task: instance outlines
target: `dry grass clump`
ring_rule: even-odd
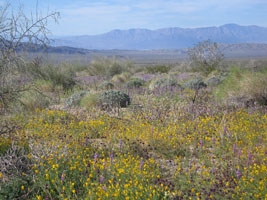
[[[248,74],[241,80],[240,85],[240,89],[238,93],[237,92],[237,97],[243,98],[244,99],[246,103],[258,103],[262,105],[267,105],[267,76],[263,74]]]
[[[252,73],[249,71],[242,71],[239,69],[233,69],[223,83],[217,88],[215,92],[217,96],[227,104],[234,105],[241,105],[249,106],[254,104],[267,105],[267,77],[265,72],[256,72]]]
[[[94,107],[99,105],[99,94],[90,92],[88,93],[81,99],[80,104],[82,107],[89,108]]]

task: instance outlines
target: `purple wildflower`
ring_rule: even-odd
[[[110,160],[111,165],[112,164],[113,158],[113,153],[111,151]]]
[[[200,143],[201,149],[203,149],[203,140],[201,138]]]
[[[104,165],[104,170],[106,166],[106,160],[105,158]]]
[[[241,178],[242,176],[242,175],[239,169],[237,169],[236,173],[238,178]]]
[[[216,140],[214,136],[212,139],[213,144],[215,144]]]
[[[64,182],[65,173],[64,175],[64,172],[61,176],[61,181]]]
[[[121,150],[123,142],[122,143],[122,138],[120,138],[120,143],[119,141],[120,146],[120,150]]]
[[[102,187],[105,192],[106,190],[106,186],[105,185]]]
[[[231,134],[231,132],[229,132],[227,136],[228,138],[228,140],[230,140]]]
[[[97,161],[97,153],[95,153],[94,156],[94,163],[98,162]]]
[[[235,154],[236,148],[236,144],[234,142],[233,147],[233,154]]]
[[[143,158],[140,163],[140,170],[141,170],[144,164]]]
[[[102,184],[104,180],[104,177],[102,176],[100,176],[100,184]]]
[[[224,124],[223,128],[224,132],[224,136],[227,132],[227,128]]]
[[[248,155],[248,164],[252,163],[251,162],[251,157],[252,159],[251,151]]]

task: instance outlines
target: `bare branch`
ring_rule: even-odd
[[[19,95],[24,91],[30,89],[22,85],[24,85],[23,81],[30,79],[29,74],[27,71],[27,67],[26,62],[23,57],[16,53],[19,50],[24,50],[27,48],[33,48],[39,45],[46,46],[49,42],[48,34],[51,32],[48,28],[48,20],[53,19],[57,24],[59,16],[60,16],[58,12],[50,12],[43,16],[39,10],[38,12],[38,3],[37,1],[35,14],[31,13],[29,17],[24,13],[22,4],[15,12],[9,3],[0,8],[0,110],[3,106],[6,107],[8,103],[12,102],[18,99]],[[1,109],[0,112],[1,115]]]
[[[197,44],[197,45],[188,51],[189,57],[192,62],[194,68],[199,70],[206,74],[207,74],[216,69],[224,58],[224,56],[218,47],[217,43],[214,43],[209,40],[207,40]]]

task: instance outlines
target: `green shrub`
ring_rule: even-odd
[[[99,95],[94,93],[88,93],[83,97],[82,98],[80,102],[80,106],[87,108],[90,108],[98,105],[99,103]]]
[[[32,72],[37,79],[44,80],[52,83],[52,87],[54,90],[56,86],[62,86],[64,91],[67,91],[72,90],[76,83],[74,79],[75,75],[75,72],[71,66],[67,65],[59,65],[57,66],[48,65],[44,66],[38,66],[32,70]]]
[[[43,92],[53,92],[53,90],[54,90],[52,81],[48,80],[45,80],[39,79],[35,81],[34,80],[34,85],[38,88]]]
[[[114,89],[114,84],[112,82],[106,81],[104,82],[101,84],[100,84],[99,88],[106,90],[113,89]]]
[[[96,58],[90,63],[89,72],[91,75],[95,75],[111,77],[121,74],[121,73],[129,71],[132,66],[133,65],[129,62],[125,60],[118,60],[115,58],[111,58],[99,57],[97,58]]]
[[[220,84],[223,80],[223,77],[217,76],[213,76],[215,77],[212,77],[206,80],[205,83],[209,86],[216,86]]]
[[[50,102],[49,98],[43,94],[37,91],[33,90],[31,90],[23,92],[19,100],[19,101],[23,108],[24,109],[28,111],[34,111],[37,109],[43,109],[48,107],[50,103]]]
[[[125,83],[131,76],[131,74],[127,72],[124,72],[124,73],[117,75],[115,75],[112,79],[113,82],[118,83]]]
[[[186,88],[188,88],[193,90],[197,90],[207,87],[207,86],[202,80],[198,79],[193,79],[188,81],[184,84],[185,89]]]
[[[242,77],[240,68],[234,67],[232,68],[231,68],[228,75],[222,83],[222,84],[217,87],[215,91],[215,93],[216,97],[220,100],[227,99],[227,94],[229,90],[234,91],[235,91],[239,90],[239,86],[238,82],[240,81],[241,77]]]
[[[153,89],[160,88],[176,87],[181,87],[175,79],[163,78],[159,78],[161,79],[158,79],[154,81],[150,84],[149,88],[153,90]]]
[[[129,88],[139,88],[143,86],[144,86],[145,81],[144,81],[140,79],[136,79],[138,78],[134,79],[133,79],[126,83],[126,87]]]
[[[226,103],[231,104],[238,105],[240,104],[248,106],[252,105],[256,103],[263,105],[267,105],[267,73],[261,72],[253,72],[246,70],[242,70],[238,68],[232,68],[229,74],[223,82],[223,83],[216,88],[215,93],[218,99]]]
[[[123,72],[123,68],[119,63],[115,62],[113,63],[112,64],[109,68],[108,71],[108,75],[112,77],[115,75],[120,74]]]
[[[121,91],[111,90],[110,91],[106,91],[100,95],[100,102],[102,107],[127,107],[127,105],[130,105],[131,101],[129,95]]]
[[[171,68],[170,66],[162,65],[156,65],[154,66],[150,66],[146,67],[146,72],[150,74],[161,73],[167,73],[169,72]]]
[[[30,150],[29,144],[24,142],[18,141],[20,142],[14,142],[5,153],[1,155],[0,160],[2,165],[0,166],[2,167],[0,171],[5,176],[5,180],[0,180],[0,199],[10,200],[17,199],[24,199],[25,192],[21,188],[21,186],[24,186],[26,190],[28,188],[32,188],[33,184],[32,176],[30,174],[31,167],[33,166],[32,161],[28,157]],[[27,193],[31,194],[33,190]],[[23,172],[25,175],[21,176]]]
[[[68,107],[76,106],[80,105],[80,102],[82,98],[86,95],[88,91],[78,91],[80,92],[76,92],[69,97],[65,102],[65,106]]]
[[[11,146],[12,143],[11,140],[0,136],[0,156],[4,155]]]

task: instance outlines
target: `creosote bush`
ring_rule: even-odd
[[[209,78],[204,82],[209,86],[216,86],[220,84],[223,80],[225,78],[218,76],[214,76]]]
[[[126,87],[130,89],[133,88],[139,88],[143,86],[144,86],[145,81],[137,78],[136,78],[134,79],[133,79],[126,83]]]
[[[124,73],[113,76],[112,81],[116,83],[125,83],[131,76],[132,75],[128,72],[124,72]]]
[[[181,87],[175,79],[163,78],[159,78],[161,79],[158,79],[152,82],[149,87],[151,90],[159,88],[163,89],[161,88],[177,87]]]
[[[80,106],[87,108],[95,107],[95,106],[99,105],[99,94],[90,92],[88,93],[84,96],[81,98],[80,102]]]
[[[23,110],[30,111],[34,111],[37,109],[44,109],[48,107],[50,103],[51,103],[49,98],[40,92],[34,90],[31,90],[23,92],[21,96],[19,101],[20,105],[22,105]]]
[[[186,88],[194,90],[198,90],[204,88],[208,87],[207,86],[206,83],[205,83],[200,79],[196,79],[198,78],[194,79],[193,79],[186,82],[183,86]]]
[[[153,66],[149,66],[144,69],[146,69],[146,73],[152,74],[161,73],[167,73],[169,72],[171,68],[170,66],[162,65],[157,65]]]
[[[51,66],[53,65],[45,65],[47,66],[40,67],[39,71],[37,75],[39,79],[41,79],[52,82],[53,90],[54,90],[56,86],[62,86],[65,92],[73,89],[76,84],[75,79],[75,72],[73,68],[71,66],[67,65]]]
[[[37,88],[41,91],[46,93],[50,93],[55,91],[55,89],[52,82],[53,81],[47,80],[38,79],[33,82],[33,83],[36,88]]]
[[[129,96],[129,95],[121,91],[113,90],[109,90],[111,91],[106,91],[100,95],[99,100],[100,98],[100,103],[102,107],[126,107],[131,104],[131,100]]]
[[[73,94],[68,98],[67,99],[65,102],[65,106],[67,107],[78,106],[80,104],[81,100],[88,92],[89,91],[79,91],[77,92],[76,92]]]
[[[99,88],[102,89],[106,90],[113,89],[114,89],[114,84],[112,82],[107,81],[103,82],[102,84],[100,84]]]
[[[90,74],[93,75],[97,75],[101,76],[112,77],[116,75],[118,75],[124,72],[128,72],[132,67],[132,63],[126,60],[119,60],[115,58],[98,57],[93,60],[92,60],[88,69]]]

